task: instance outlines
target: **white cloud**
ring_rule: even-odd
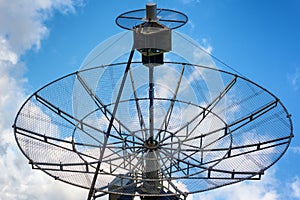
[[[190,27],[192,32],[193,31],[195,30],[195,25],[191,19],[189,19],[187,23]]]
[[[44,23],[52,14],[53,12],[57,10],[64,13],[73,12],[75,8],[74,6],[83,2],[79,0],[74,1],[70,0],[40,0],[26,1],[12,0],[10,1],[0,1],[0,36],[1,36],[0,40],[7,40],[7,43],[5,47],[9,49],[19,55],[23,53],[27,50],[33,47],[39,50],[41,40],[45,38],[48,34],[48,30]]]
[[[0,0],[0,168],[1,172],[0,181],[0,199],[4,199],[8,200],[15,199],[30,200],[41,199],[84,199],[82,190],[67,185],[54,180],[40,172],[32,170],[25,158],[17,148],[13,133],[11,126],[17,111],[25,99],[26,95],[24,87],[27,81],[23,76],[25,69],[25,63],[20,62],[19,59],[26,51],[33,48],[37,50],[41,47],[41,40],[45,38],[49,33],[49,31],[43,22],[52,16],[55,11],[65,13],[74,12],[76,5],[81,4],[81,0],[74,1],[70,0],[33,0],[29,1],[11,0],[10,1]]]
[[[291,85],[295,91],[297,91],[299,87],[298,84],[299,86],[300,76],[300,68],[298,67],[294,70],[296,71],[292,73],[288,73],[287,75],[287,79],[288,81]]]
[[[182,0],[180,1],[184,4],[196,3],[200,3],[200,0]]]
[[[300,178],[298,177],[296,177],[294,181],[294,183],[293,181],[291,185],[292,193],[292,197],[299,198],[300,198]]]
[[[206,192],[200,195],[200,199],[213,200],[219,199],[226,200],[277,200],[281,199],[279,194],[276,190],[277,184],[278,186],[278,182],[279,181],[274,178],[274,171],[270,170],[273,172],[267,172],[260,181],[247,181],[235,184],[230,186],[226,186],[212,191]]]
[[[192,199],[197,200],[201,199],[210,200],[220,200],[218,199],[225,200],[270,200],[293,199],[300,199],[300,179],[298,176],[294,177],[292,181],[284,181],[276,177],[276,169],[269,169],[260,181],[246,181],[231,185],[225,187],[210,191],[201,193]]]
[[[17,54],[11,51],[8,46],[8,41],[0,35],[0,47],[1,45],[0,52],[0,62],[9,62],[12,64],[16,64],[18,60],[18,58]],[[1,64],[3,65],[5,63]]]
[[[290,149],[291,149],[293,153],[298,154],[300,154],[300,147],[298,146],[293,146],[295,147],[290,147]]]
[[[206,38],[202,38],[200,42],[200,43],[203,47],[203,48],[207,53],[211,54],[213,50],[213,48],[209,42],[210,41]]]

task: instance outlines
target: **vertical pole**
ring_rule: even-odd
[[[158,162],[158,156],[159,152],[155,149],[149,149],[146,151],[148,151],[145,158],[145,171],[146,179],[150,179],[151,180],[144,181],[144,187],[148,192],[149,193],[157,193],[159,192],[158,185],[159,187],[158,170],[159,165]],[[148,145],[152,145],[155,143],[154,138],[154,80],[153,82],[154,76],[154,67],[150,65],[149,67],[148,65],[149,71],[149,132]]]
[[[149,66],[149,120],[150,134],[149,141],[153,143],[154,131],[154,84],[153,80],[154,72],[154,68],[153,66]]]

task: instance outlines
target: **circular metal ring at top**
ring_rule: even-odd
[[[167,9],[157,8],[156,10],[157,18],[157,22],[171,29],[176,29],[186,24],[188,20],[188,18],[185,14],[178,11]],[[118,26],[124,29],[131,30],[136,26],[141,24],[147,21],[146,16],[146,9],[138,9],[140,10],[135,10],[127,12],[124,13],[118,16],[115,21]]]

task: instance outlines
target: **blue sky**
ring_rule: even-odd
[[[17,111],[28,95],[49,82],[79,69],[82,62],[87,55],[97,44],[122,31],[114,22],[115,18],[123,12],[135,9],[143,8],[147,1],[133,0],[122,1],[118,0],[111,0],[106,2],[91,0],[35,0],[29,1],[13,0],[9,1],[0,0],[0,167],[1,171],[0,180],[0,199],[86,199],[86,191],[63,184],[54,180],[41,172],[31,170],[22,154],[18,151],[11,127]],[[186,0],[164,1],[155,1],[159,7],[177,10],[187,14],[190,20],[188,24],[177,30],[190,36],[206,48],[211,48],[213,54],[243,75],[264,87],[279,97],[292,115],[295,136],[289,149],[282,159],[268,171],[260,182],[245,182],[202,194],[193,198],[221,200],[259,200],[300,199],[300,142],[298,138],[300,122],[300,111],[299,107],[300,89],[300,1],[296,0],[263,0]]]

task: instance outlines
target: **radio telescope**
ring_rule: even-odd
[[[178,11],[157,8],[155,3],[147,3],[146,8],[123,13],[116,18],[116,24],[127,31],[119,34],[106,41],[94,49],[83,63],[80,70],[60,78],[44,86],[29,97],[18,112],[13,127],[16,140],[19,147],[28,160],[33,169],[39,169],[56,179],[72,185],[87,189],[88,193],[87,200],[96,199],[106,195],[113,200],[140,198],[145,200],[166,199],[174,200],[185,199],[191,195],[246,180],[259,180],[267,169],[279,160],[287,149],[293,137],[291,116],[280,100],[265,88],[240,75],[225,71],[219,67],[223,64],[216,60],[192,39],[173,30],[186,24],[188,20],[186,15]]]

